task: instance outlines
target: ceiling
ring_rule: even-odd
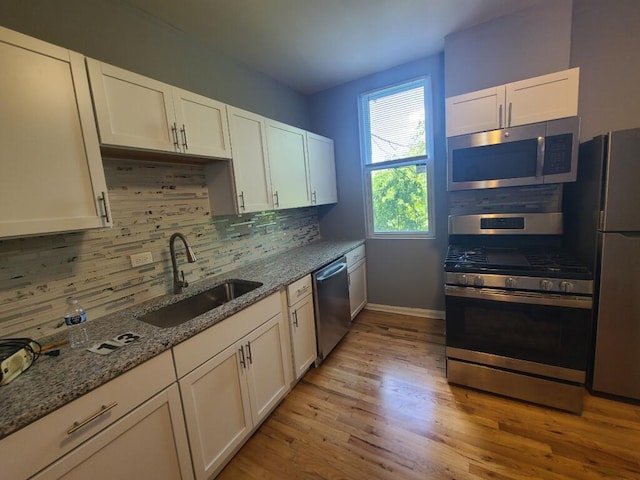
[[[445,36],[458,30],[527,8],[535,4],[555,0],[181,0],[123,0],[127,3],[195,38],[219,52],[253,68],[304,94],[309,94],[442,51]]]

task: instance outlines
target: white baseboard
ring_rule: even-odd
[[[405,307],[386,305],[368,303],[364,308],[368,310],[392,313],[436,319],[445,319],[445,311],[433,310],[417,308]]]

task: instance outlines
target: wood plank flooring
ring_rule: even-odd
[[[585,411],[579,416],[450,385],[446,382],[442,321],[364,310],[355,320],[352,330],[319,368],[310,370],[221,473],[217,479],[497,479],[640,479],[640,406],[592,396],[585,392]]]

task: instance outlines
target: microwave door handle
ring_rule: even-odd
[[[539,135],[538,140],[537,164],[536,175],[539,179],[542,179],[544,166],[545,146],[545,138]]]

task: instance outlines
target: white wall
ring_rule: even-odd
[[[571,65],[580,67],[581,71],[579,101],[579,113],[582,117],[581,132],[581,141],[588,140],[594,136],[608,131],[640,127],[640,97],[638,93],[640,82],[640,0],[618,0],[611,2],[605,2],[601,0],[575,0],[573,23]]]
[[[447,97],[567,69],[570,60],[572,0],[551,1],[448,35],[445,39],[445,93]]]

